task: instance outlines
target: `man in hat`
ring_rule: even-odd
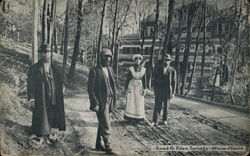
[[[155,104],[153,116],[153,121],[152,125],[158,125],[159,119],[160,114],[162,109],[162,103],[163,105],[163,124],[167,125],[167,119],[170,101],[171,98],[174,97],[175,93],[176,85],[176,72],[174,68],[170,66],[171,58],[172,57],[168,54],[166,54],[166,55],[164,58],[163,64],[158,67],[154,73],[154,86],[155,100]]]
[[[88,84],[88,91],[90,102],[90,109],[95,112],[96,112],[98,121],[99,122],[98,127],[97,133],[96,144],[95,146],[97,150],[104,151],[109,154],[113,152],[110,146],[110,139],[109,141],[110,133],[110,114],[114,109],[116,102],[116,86],[113,71],[111,67],[112,55],[111,51],[108,49],[103,49],[100,54],[100,65],[91,69],[89,73]],[[103,139],[105,147],[102,146],[101,142],[101,138]]]
[[[30,67],[28,74],[27,90],[29,103],[31,104],[33,110],[32,121],[32,133],[39,137],[40,137],[40,143],[43,143],[45,140],[45,143],[51,144],[50,134],[51,132],[51,128],[57,128],[61,131],[66,131],[65,120],[64,102],[63,91],[64,86],[59,73],[56,69],[51,63],[51,52],[48,45],[43,45],[41,49],[40,57],[41,59]]]

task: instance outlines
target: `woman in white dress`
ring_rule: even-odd
[[[131,121],[143,121],[145,117],[144,99],[145,93],[146,95],[145,80],[145,75],[146,69],[140,65],[143,58],[143,56],[139,54],[135,54],[133,57],[133,62],[134,60],[135,64],[136,65],[129,67],[129,71],[128,76],[125,87],[126,101],[126,107],[124,115],[124,119]]]

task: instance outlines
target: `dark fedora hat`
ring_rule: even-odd
[[[172,61],[171,55],[170,54],[166,54],[164,58],[165,59],[163,60]]]

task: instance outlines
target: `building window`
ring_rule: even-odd
[[[218,34],[221,34],[222,32],[222,26],[221,22],[218,26]]]
[[[192,30],[192,32],[196,32],[196,27],[193,27]]]
[[[145,36],[149,37],[150,36],[154,33],[154,27],[147,27],[145,32]]]
[[[211,27],[209,25],[206,29],[206,32],[211,32]]]
[[[219,47],[218,46],[217,51],[219,54],[222,54],[222,49],[223,48]]]
[[[222,33],[226,32],[225,31],[225,24],[222,24]]]
[[[186,33],[186,27],[183,27],[182,29],[182,33]]]
[[[229,24],[225,24],[225,32],[229,32],[230,30],[230,25]]]

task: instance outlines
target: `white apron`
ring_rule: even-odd
[[[144,75],[145,73],[145,69],[143,66],[140,71],[135,71],[134,67],[130,67],[129,69],[132,75],[132,78],[129,83],[128,86],[127,100],[125,112],[124,114],[126,117],[138,119],[143,119],[145,116],[144,100],[144,96],[142,94],[144,89],[143,86],[141,79]]]

